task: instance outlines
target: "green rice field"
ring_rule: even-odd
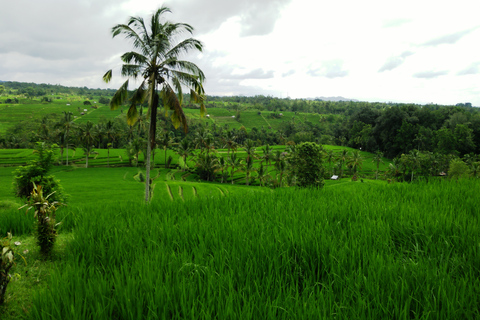
[[[29,291],[28,312],[14,312],[8,307],[21,298],[16,292],[21,281],[11,281],[6,305],[0,309],[8,319],[379,319],[474,319],[480,317],[480,269],[479,180],[418,182],[410,184],[344,181],[329,183],[321,190],[282,188],[265,192],[265,188],[203,183],[191,183],[203,197],[194,196],[187,182],[172,180],[174,202],[164,193],[155,195],[150,206],[142,203],[142,188],[137,188],[132,176],[136,168],[91,168],[57,173],[72,202],[58,211],[58,219],[62,221],[58,247],[47,276]],[[1,232],[8,230],[24,241],[32,231],[32,217],[13,208],[0,209]],[[27,262],[40,267],[43,262],[32,260],[35,254],[34,250],[24,255]],[[180,199],[180,186],[186,198]]]
[[[125,117],[126,107],[111,111],[108,105],[104,105],[97,103],[96,98],[91,101],[91,105],[84,105],[83,102],[88,98],[77,96],[52,96],[52,102],[40,102],[39,100],[21,99],[20,104],[0,104],[0,112],[2,116],[0,120],[0,134],[4,134],[8,128],[24,120],[40,120],[44,115],[56,114],[59,116],[64,112],[72,112],[75,123],[83,123],[90,121],[97,124],[101,118],[110,119],[118,117]],[[324,115],[309,113],[299,113],[284,111],[281,118],[271,118],[270,115],[274,112],[266,111],[262,111],[260,115],[256,109],[245,110],[241,111],[241,116],[239,120],[231,117],[236,115],[235,111],[219,105],[207,109],[207,113],[210,117],[201,118],[198,109],[193,108],[184,108],[184,111],[189,119],[211,123],[214,123],[220,126],[227,125],[231,128],[238,129],[243,126],[249,131],[254,127],[258,129],[263,127],[272,130],[277,130],[283,127],[289,121],[294,120],[300,122],[309,121],[313,123],[318,123]],[[335,118],[340,116],[331,116]]]
[[[196,175],[178,168],[164,169],[164,152],[157,151],[153,170],[152,201],[147,205],[143,202],[145,185],[137,177],[146,170],[141,166],[129,167],[124,159],[125,150],[111,149],[108,161],[107,150],[99,149],[89,160],[89,168],[85,168],[85,156],[81,149],[69,152],[70,165],[55,166],[50,172],[59,180],[67,195],[67,205],[58,209],[59,235],[52,257],[44,259],[40,255],[33,236],[33,214],[17,210],[23,203],[12,195],[12,181],[15,168],[34,158],[31,149],[0,150],[0,237],[13,232],[17,263],[12,272],[12,279],[7,289],[6,303],[0,307],[0,319],[321,319],[480,319],[480,245],[479,200],[480,180],[435,180],[411,183],[388,183],[384,180],[363,179],[355,182],[348,178],[337,181],[326,180],[323,189],[271,188],[246,186],[243,173],[236,174],[233,183],[208,183],[200,181]],[[370,153],[362,152],[363,161],[361,176],[372,176],[376,168]],[[344,147],[324,146],[326,150],[341,152]],[[379,169],[384,171],[389,161],[385,158]],[[174,156],[173,165],[179,157],[169,150],[167,156]],[[285,146],[274,146],[275,150],[284,151]],[[245,157],[244,151],[239,147],[239,157]],[[217,150],[221,157],[228,150]],[[259,146],[257,156],[263,154]]]

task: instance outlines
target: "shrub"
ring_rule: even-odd
[[[323,187],[324,183],[324,169],[322,156],[323,148],[319,145],[313,142],[305,142],[296,146],[295,151],[289,161],[292,173],[296,176],[297,184],[302,187],[312,186],[315,187]]]
[[[465,178],[469,177],[470,173],[470,171],[467,164],[461,160],[459,159],[455,159],[450,162],[448,171],[448,175],[450,179],[454,179]]]
[[[14,254],[11,248],[10,243],[12,237],[11,233],[8,233],[7,238],[0,240],[0,306],[4,303],[6,288],[9,282],[10,278],[9,271],[14,264]]]
[[[100,97],[99,99],[99,103],[101,104],[105,104],[106,105],[110,103],[110,99],[104,97]]]
[[[214,154],[206,153],[202,154],[202,153],[197,156],[197,161],[195,165],[196,167],[195,171],[198,176],[203,180],[210,181],[215,181],[216,172],[220,169],[218,157]]]
[[[38,142],[34,152],[37,156],[37,159],[33,160],[26,166],[20,167],[14,171],[14,181],[13,181],[15,196],[22,198],[26,198],[29,197],[35,185],[41,185],[45,193],[49,194],[55,192],[52,196],[51,200],[58,201],[66,201],[63,193],[63,189],[60,185],[58,180],[54,178],[54,176],[47,174],[55,162],[54,153],[51,147],[47,146],[44,142]]]

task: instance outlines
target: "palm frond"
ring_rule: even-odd
[[[176,129],[181,125],[186,133],[188,132],[188,126],[186,117],[181,105],[177,96],[173,90],[167,82],[163,83],[163,88],[161,92],[161,97],[163,101],[165,110],[174,110],[171,117],[172,123]]]
[[[122,34],[128,39],[133,40],[133,44],[134,48],[138,48],[142,50],[142,52],[147,53],[149,52],[144,50],[147,47],[143,37],[140,36],[135,30],[130,27],[131,22],[132,24],[132,19],[142,19],[140,18],[131,18],[128,25],[122,24],[117,25],[112,28],[112,36],[113,38],[121,34]]]
[[[136,105],[140,104],[144,102],[147,94],[148,93],[145,80],[144,80],[134,93],[131,99],[131,104],[135,104]]]
[[[128,96],[128,88],[129,80],[127,80],[115,93],[110,102],[110,108],[111,110],[115,110],[120,106],[127,100]]]
[[[136,122],[138,119],[138,111],[136,107],[136,105],[132,104],[129,108],[127,114],[127,124],[131,126],[133,126]]]
[[[165,33],[169,35],[174,37],[179,36],[185,33],[193,34],[194,29],[191,25],[184,23],[165,23],[164,28]]]
[[[142,65],[147,63],[148,59],[143,55],[137,52],[133,51],[129,52],[127,52],[122,55],[121,57],[122,61],[126,63],[127,64],[131,64],[132,62],[138,65]]]
[[[127,77],[132,77],[135,79],[137,78],[139,74],[142,70],[142,67],[138,65],[128,64],[124,64],[123,66],[122,64],[122,68],[121,72],[122,76]]]
[[[109,70],[104,74],[103,79],[104,82],[109,83],[111,81],[112,75],[112,69]]]
[[[132,25],[137,31],[136,32],[142,40],[142,41],[146,47],[147,46],[150,40],[150,38],[143,18],[141,17],[130,17],[129,22],[128,20],[128,25],[131,29]]]
[[[178,77],[173,77],[172,79],[172,83],[174,86],[176,90],[177,95],[179,102],[180,105],[184,104],[183,103],[183,94],[182,85]]]
[[[191,89],[190,92],[190,101],[191,101],[200,105],[200,116],[203,117],[205,116],[206,110],[205,103],[206,98],[204,94],[200,94],[195,91],[196,90]]]
[[[188,73],[191,75],[196,77],[199,81],[204,82],[205,80],[205,76],[202,70],[195,64],[191,62],[187,61],[170,58],[170,59],[165,60],[161,65],[163,67],[178,71],[176,72],[180,72]]]
[[[198,93],[203,94],[203,88],[201,82],[202,81],[199,81],[197,76],[188,73],[176,71],[177,70],[169,70],[169,72],[171,76],[171,78],[176,78],[183,85],[189,88],[196,90]]]
[[[203,43],[200,41],[192,38],[188,38],[179,43],[169,50],[165,55],[167,59],[171,57],[177,57],[181,54],[185,54],[195,49],[201,52],[202,52],[203,48]]]
[[[163,26],[163,25],[160,20],[161,16],[165,13],[171,13],[171,11],[168,7],[164,6],[162,6],[152,15],[151,20],[151,31],[152,35],[155,35],[159,33],[159,32],[158,28]]]

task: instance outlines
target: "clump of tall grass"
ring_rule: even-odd
[[[463,319],[480,317],[480,270],[478,204],[477,193],[479,182],[466,180],[458,182],[445,181],[434,183],[397,184],[380,186],[367,183],[351,183],[318,190],[285,190],[239,197],[214,197],[185,202],[156,200],[149,206],[132,202],[104,206],[100,209],[88,206],[78,212],[78,220],[65,262],[51,277],[48,289],[37,293],[30,314],[32,318],[83,319],[87,318],[156,319],[160,318],[283,319],[335,318],[344,319],[426,318]]]

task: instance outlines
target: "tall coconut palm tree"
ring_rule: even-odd
[[[196,165],[197,169],[197,173],[201,179],[208,181],[214,181],[216,174],[220,169],[219,160],[218,156],[214,153],[201,153],[196,156],[197,160]]]
[[[114,144],[117,137],[117,129],[115,126],[113,121],[109,120],[104,124],[104,125],[102,129],[107,141],[107,165],[109,168],[109,154],[110,148],[114,147]]]
[[[377,168],[375,176],[376,181],[378,178],[379,167],[380,163],[383,163],[382,157],[383,159],[383,153],[381,151],[377,151],[374,155],[372,162],[376,163],[376,168]]]
[[[269,166],[270,166],[272,160],[274,155],[273,154],[273,150],[268,143],[263,150],[262,148],[263,154],[262,159],[265,160],[266,168],[265,170],[267,171]]]
[[[164,20],[164,14],[171,12],[169,8],[161,6],[151,17],[149,28],[148,29],[143,18],[139,17],[131,17],[126,24],[120,24],[113,27],[112,32],[113,37],[120,35],[133,42],[133,51],[124,53],[121,58],[124,63],[121,72],[122,76],[135,79],[140,79],[140,85],[134,92],[130,100],[130,106],[127,113],[127,123],[132,126],[138,118],[137,106],[148,100],[149,125],[146,160],[146,182],[145,199],[147,203],[150,199],[150,175],[151,151],[155,144],[157,110],[162,100],[166,112],[171,111],[171,119],[175,128],[182,126],[185,132],[188,132],[187,120],[182,108],[184,88],[189,88],[191,101],[200,104],[200,110],[202,117],[205,112],[203,83],[205,78],[204,74],[200,68],[192,62],[180,60],[179,56],[193,50],[203,51],[203,43],[190,37],[177,42],[185,34],[189,35],[193,34],[193,27],[183,23],[172,23]],[[109,107],[113,110],[121,106],[128,98],[128,91],[129,79],[117,91],[111,100]],[[112,77],[112,69],[103,76],[104,81],[108,83]]]
[[[218,160],[219,170],[221,174],[221,183],[224,183],[224,181],[227,181],[228,175],[228,170],[227,170],[229,165],[228,158],[222,156],[218,158]]]
[[[336,156],[333,151],[334,150],[329,150],[325,152],[325,160],[329,163],[330,171],[330,175],[334,175],[333,174],[332,162],[334,162],[336,158]]]
[[[230,169],[230,171],[231,183],[234,184],[234,182],[233,177],[235,173],[241,170],[242,166],[242,161],[239,157],[238,158],[236,153],[231,153],[228,157],[228,161]]]
[[[360,170],[363,164],[363,158],[359,150],[354,150],[351,154],[351,155],[347,160],[348,165],[353,168],[353,175],[355,176],[359,168]]]
[[[68,151],[69,147],[69,135],[70,131],[74,128],[73,117],[73,113],[69,111],[70,112],[63,111],[63,117],[60,122],[56,125],[56,127],[61,128],[64,134],[64,138],[66,149],[66,164],[68,167],[69,155]]]
[[[226,132],[223,138],[222,139],[224,143],[224,144],[227,148],[227,155],[229,155],[231,150],[235,151],[236,149],[236,145],[237,145],[235,141],[236,137],[233,131],[226,131]]]
[[[202,126],[195,133],[194,142],[195,140],[195,148],[199,148],[200,149],[200,153],[204,153],[203,152],[206,148],[208,154],[208,146],[207,146],[209,140],[210,137],[211,139],[211,134],[206,128]]]
[[[247,139],[242,147],[245,151],[247,155],[246,159],[247,159],[248,162],[252,157],[252,162],[254,158],[255,160],[256,154],[256,148],[255,143],[253,140],[249,139]]]
[[[254,158],[251,156],[247,156],[247,157],[243,166],[243,168],[246,174],[246,185],[248,186],[250,182],[250,178],[252,170],[253,171],[255,171],[254,164]]]
[[[410,151],[407,156],[408,161],[410,169],[411,169],[411,177],[410,181],[413,181],[414,176],[414,172],[418,170],[420,157],[420,154],[418,150],[410,150]]]
[[[277,181],[279,186],[282,187],[283,183],[283,179],[285,172],[287,168],[287,164],[284,157],[282,156],[283,157],[278,157],[275,163],[275,168],[277,172]]]
[[[187,157],[191,155],[192,155],[193,144],[186,138],[185,138],[181,140],[176,149],[176,153],[182,157],[184,165],[182,171],[185,171],[187,164]]]
[[[260,182],[262,187],[264,187],[266,182],[270,180],[268,179],[271,179],[271,176],[268,174],[267,169],[266,167],[265,169],[262,162],[260,165],[260,167],[257,171],[257,178],[258,178]]]
[[[78,138],[79,142],[83,149],[86,156],[86,161],[85,168],[88,168],[88,159],[94,148],[94,143],[95,145],[97,135],[95,125],[90,121],[86,121],[88,122],[83,125],[78,126]]]
[[[343,149],[340,154],[338,158],[338,159],[340,163],[340,169],[341,171],[340,178],[343,178],[343,167],[345,163],[348,159],[348,153],[347,149]]]
[[[164,149],[165,168],[167,168],[167,152],[169,148],[173,145],[175,141],[173,132],[171,131],[164,130],[161,134],[158,135],[157,143],[160,147]]]
[[[38,135],[41,140],[45,142],[49,142],[51,138],[50,125],[50,123],[48,115],[44,115],[40,121],[40,127],[38,131]]]

